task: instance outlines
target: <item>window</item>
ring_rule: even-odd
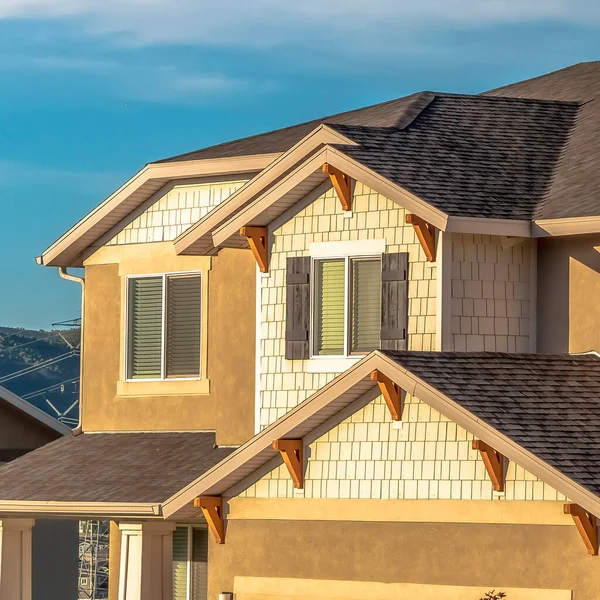
[[[348,257],[337,259],[319,259],[314,261],[314,278],[313,345],[313,354],[319,356],[344,356],[354,354],[365,354],[380,346],[381,324],[381,259],[372,257]]]
[[[200,376],[201,326],[201,275],[197,274],[174,274],[128,278],[127,379],[141,380],[175,378],[196,378]]]
[[[207,596],[208,554],[208,533],[206,529],[197,529],[190,526],[178,526],[173,533],[173,600],[206,600]]]

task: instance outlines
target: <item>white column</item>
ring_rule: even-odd
[[[162,521],[151,521],[140,523],[118,523],[122,534],[118,600],[173,600],[172,545],[172,534],[176,524]]]
[[[1,519],[0,524],[0,600],[31,600],[32,562],[32,528],[36,522],[32,519]]]

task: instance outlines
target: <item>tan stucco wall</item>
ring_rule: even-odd
[[[538,241],[538,352],[583,352],[591,350],[600,350],[600,304],[597,300],[600,296],[600,254],[595,248],[600,246],[600,235],[587,235],[561,238],[543,238]]]
[[[0,398],[0,449],[14,449],[29,450],[37,448],[60,437],[59,433],[48,428],[37,421],[14,408],[5,404]]]
[[[600,558],[587,555],[582,541],[573,526],[547,525],[482,525],[478,524],[291,521],[229,521],[225,545],[216,545],[210,535],[209,560],[209,600],[216,600],[219,592],[233,590],[235,576],[276,577],[361,581],[420,583],[483,586],[496,589],[524,587],[574,589],[574,600],[597,600],[600,596]]]
[[[225,250],[215,257],[177,256],[171,243],[102,247],[85,261],[85,273],[84,374],[82,424],[85,431],[164,430],[217,430],[217,442],[221,444],[240,444],[253,435],[254,428],[255,314],[255,264],[250,251]],[[203,327],[204,336],[202,351],[205,375],[200,381],[124,383],[125,279],[126,275],[200,270],[208,283],[208,292],[204,296]]]

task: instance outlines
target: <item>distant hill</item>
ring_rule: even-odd
[[[60,413],[64,412],[78,397],[79,385],[72,381],[79,377],[79,362],[78,349],[81,330],[77,329],[56,331],[30,330],[20,328],[0,327],[0,385],[21,396],[25,396],[31,403],[54,416],[58,416],[47,401],[52,403]],[[61,360],[38,369],[34,367],[40,363],[60,357],[75,350],[75,356],[68,356]],[[25,369],[31,369],[23,375],[6,380],[2,379]],[[29,398],[26,396],[53,386],[57,388]],[[77,410],[69,412],[69,417],[77,419]],[[58,385],[67,381],[63,386]]]

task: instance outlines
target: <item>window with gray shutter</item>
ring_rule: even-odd
[[[351,353],[364,354],[380,347],[381,317],[381,259],[357,258],[351,260],[351,274],[350,283],[351,321],[350,325],[351,337]]]
[[[156,276],[128,278],[127,379],[196,378],[200,376],[202,283],[200,274],[171,274]]]
[[[407,350],[408,309],[408,253],[394,253],[382,255],[381,316],[381,348],[392,350]]]
[[[129,334],[128,361],[129,379],[152,379],[161,377],[162,345],[162,321],[163,277],[149,277],[143,278],[131,279],[129,283]]]
[[[201,279],[199,275],[167,276],[166,341],[166,377],[197,377],[200,373],[201,327]]]
[[[306,359],[310,357],[310,287],[311,257],[289,257],[287,261],[286,286],[286,321],[285,344],[285,359]]]

